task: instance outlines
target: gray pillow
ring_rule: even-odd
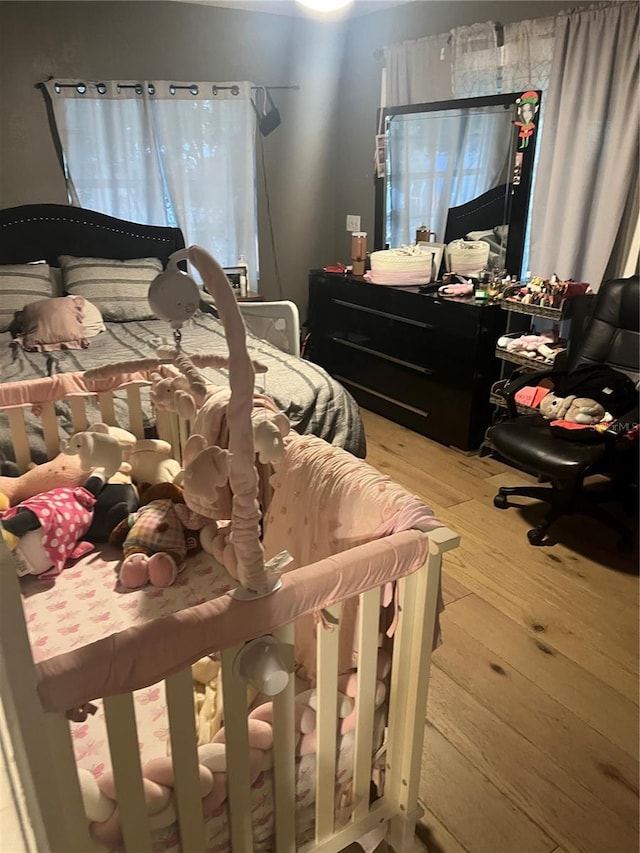
[[[122,261],[118,260],[61,256],[59,262],[62,270],[64,291],[68,294],[82,296],[98,308],[106,322],[120,322],[153,319],[154,315],[148,303],[148,290],[151,282],[163,268],[160,260],[155,258],[145,258]]]
[[[50,269],[48,263],[38,263],[0,266],[0,332],[7,332],[16,312],[22,310],[27,304],[57,295],[50,279]]]

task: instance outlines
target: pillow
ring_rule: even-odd
[[[84,299],[77,297],[71,298],[49,298],[27,304],[21,313],[22,333],[16,338],[26,351],[48,351],[64,349],[81,349],[89,346],[82,324],[82,311]]]
[[[59,261],[62,269],[64,290],[70,295],[83,296],[97,307],[106,321],[118,322],[156,318],[149,305],[147,296],[150,283],[163,268],[160,260],[153,258],[144,258],[124,261],[92,258],[79,258],[68,256],[60,256]]]
[[[43,262],[31,264],[7,265],[0,266],[0,332],[6,332],[11,324],[15,313],[23,309],[24,305],[46,298],[53,297],[55,293],[54,286],[50,279],[50,269],[48,264]]]
[[[86,337],[93,337],[106,330],[106,327],[101,313],[97,307],[87,300],[83,298],[82,315],[82,324]],[[83,297],[65,297],[69,299],[80,298]]]

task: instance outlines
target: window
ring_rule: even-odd
[[[223,266],[234,266],[241,254],[248,261],[250,281],[258,281],[256,162],[256,123],[249,83],[212,84],[208,83],[186,84],[163,82],[124,82],[79,83],[75,81],[50,81],[47,85],[64,154],[70,200],[79,205],[131,221],[181,227],[187,244],[198,244],[210,251]]]

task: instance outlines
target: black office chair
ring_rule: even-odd
[[[510,495],[531,497],[550,503],[550,509],[541,522],[526,533],[532,545],[544,544],[548,528],[560,516],[572,513],[584,513],[608,522],[620,533],[622,546],[630,546],[630,530],[618,517],[605,512],[584,487],[585,478],[595,474],[606,474],[613,487],[599,498],[620,497],[623,490],[637,488],[637,444],[613,430],[589,444],[560,437],[540,414],[518,415],[514,394],[525,385],[535,385],[544,378],[550,378],[555,383],[589,365],[607,365],[625,374],[636,384],[640,375],[639,360],[639,343],[640,281],[637,276],[626,279],[616,279],[605,282],[596,296],[592,314],[577,346],[569,349],[567,369],[515,375],[502,390],[510,417],[490,427],[485,438],[487,446],[501,457],[550,484],[546,486],[500,487],[493,504],[502,510],[514,505],[507,502]],[[636,390],[635,402],[628,413],[619,417],[618,430],[638,419]]]

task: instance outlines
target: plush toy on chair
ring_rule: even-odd
[[[546,418],[552,420],[563,420],[568,422],[586,425],[594,425],[600,423],[605,417],[606,413],[604,407],[593,399],[573,396],[561,397],[549,392],[540,402],[540,412]]]

